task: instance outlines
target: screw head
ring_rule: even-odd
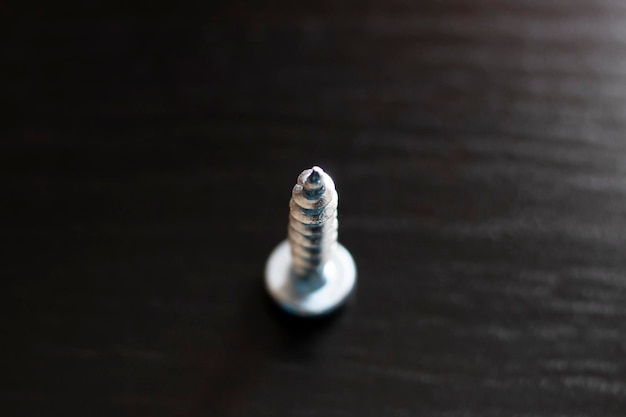
[[[353,258],[346,248],[337,242],[334,246],[328,260],[323,269],[323,277],[312,285],[309,279],[304,283],[302,278],[294,277],[291,266],[292,261],[289,243],[286,239],[278,245],[271,254],[265,268],[265,284],[268,292],[277,304],[289,313],[305,317],[312,317],[330,313],[339,307],[345,302],[355,286],[356,278],[356,268]]]

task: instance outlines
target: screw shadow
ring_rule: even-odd
[[[344,313],[344,306],[322,317],[304,318],[291,315],[276,305],[266,292],[261,284],[251,287],[240,305],[241,309],[219,349],[219,354],[210,358],[208,370],[203,383],[196,389],[185,416],[215,415],[224,416],[239,414],[238,410],[276,363],[286,360],[307,363],[315,360],[316,354],[315,346],[324,341],[325,337],[337,325]],[[258,283],[264,282],[259,278]]]

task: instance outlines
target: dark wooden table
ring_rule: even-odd
[[[287,416],[291,417],[422,416],[626,416],[626,5],[614,0],[378,1],[273,2],[264,6],[234,2],[112,7],[100,2],[31,6],[3,4],[3,84],[8,102],[1,130],[3,257],[2,374],[3,416]],[[360,271],[355,303],[334,319],[305,324],[279,314],[264,295],[261,273],[270,250],[285,237],[290,190],[300,170],[317,163],[334,176],[340,195],[340,241],[351,250]]]

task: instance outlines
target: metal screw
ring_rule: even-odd
[[[288,231],[288,239],[279,244],[271,254],[265,268],[265,285],[271,297],[285,310],[298,316],[315,316],[329,313],[343,304],[353,289],[356,281],[356,269],[353,259],[348,250],[337,242],[338,228],[337,212],[338,196],[332,178],[320,168],[316,166],[301,172],[292,191]]]

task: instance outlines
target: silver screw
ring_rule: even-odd
[[[344,303],[354,287],[356,280],[356,269],[353,259],[348,250],[337,242],[338,230],[337,210],[338,196],[332,178],[320,168],[316,166],[301,172],[292,191],[288,231],[288,239],[279,244],[271,254],[266,266],[265,275],[266,288],[273,299],[285,310],[298,316],[314,316],[330,313]]]

